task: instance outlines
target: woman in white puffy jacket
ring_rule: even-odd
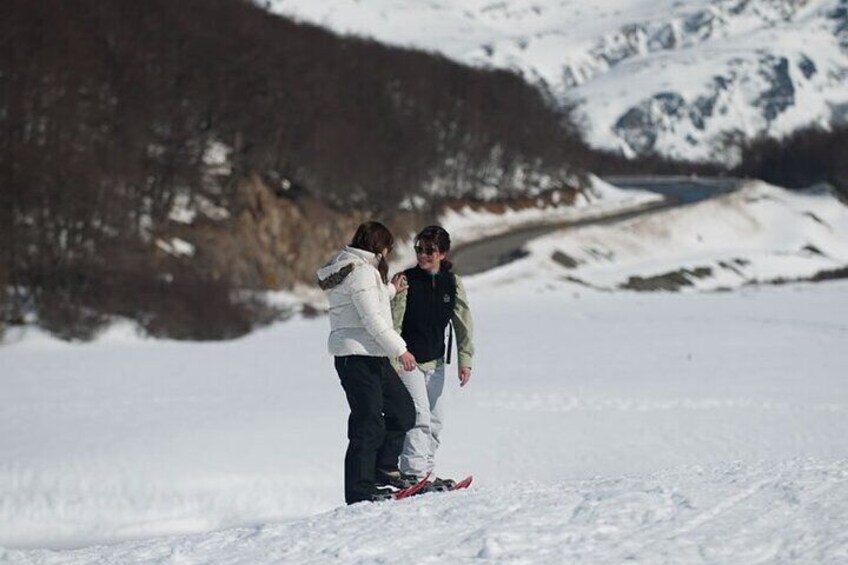
[[[365,500],[378,500],[390,497],[390,491],[377,485],[389,483],[385,478],[399,475],[398,459],[402,450],[406,433],[415,423],[415,408],[410,395],[390,363],[390,358],[397,358],[403,367],[413,370],[417,364],[403,339],[393,328],[390,300],[396,293],[405,291],[405,279],[389,285],[386,257],[391,251],[394,239],[389,229],[379,222],[366,222],[359,226],[351,242],[318,271],[319,286],[329,293],[329,316],[331,328],[328,343],[329,353],[335,357],[335,367],[349,403],[348,437],[349,442],[345,458],[345,500],[349,504]]]

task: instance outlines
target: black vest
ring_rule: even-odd
[[[409,287],[407,291],[406,306],[401,333],[407,344],[408,349],[419,363],[440,359],[445,355],[445,330],[453,315],[456,299],[456,282],[453,273],[443,270],[435,276],[417,266],[405,271]]]

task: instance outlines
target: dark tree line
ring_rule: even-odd
[[[256,304],[234,299],[227,278],[202,272],[189,263],[155,252],[154,238],[168,229],[168,215],[177,194],[199,195],[234,212],[238,181],[256,172],[268,179],[286,179],[306,193],[344,210],[351,206],[386,211],[414,194],[430,198],[434,185],[446,196],[475,196],[494,186],[505,196],[532,189],[535,175],[562,179],[581,146],[537,91],[509,72],[473,70],[429,54],[389,48],[358,38],[341,38],[320,29],[276,17],[242,0],[0,0],[0,321],[13,324],[34,313],[40,324],[65,337],[89,337],[111,314],[130,316],[156,335],[201,338],[228,337],[248,331],[259,315]],[[202,158],[213,141],[231,148],[229,172],[212,175]]]
[[[804,188],[820,182],[827,182],[834,186],[844,200],[848,202],[848,127],[842,126],[830,131],[813,128],[802,130],[781,140],[769,139],[758,140],[743,148],[741,163],[733,173],[739,176],[745,176],[759,178],[770,183],[789,188]]]

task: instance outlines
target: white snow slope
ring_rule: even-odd
[[[751,283],[807,279],[820,272],[848,268],[848,208],[826,184],[803,191],[790,191],[754,180],[726,195],[655,214],[647,214],[626,222],[560,231],[529,243],[530,258],[523,260],[522,268],[532,270],[559,262],[561,275],[600,289],[613,289],[627,284],[631,277],[651,278],[682,271],[687,283],[682,289],[711,290],[732,288]]]
[[[590,3],[574,0],[266,0],[259,3],[280,14],[328,27],[338,32],[368,36],[382,42],[438,52],[466,64],[514,69],[531,82],[541,85],[564,104],[575,104],[588,142],[632,155],[654,151],[679,158],[733,162],[737,156],[724,150],[723,139],[730,135],[749,139],[762,135],[779,137],[804,126],[844,122],[848,114],[848,0],[599,0]]]
[[[476,317],[478,352],[472,383],[461,391],[450,376],[448,416],[438,472],[449,477],[475,473],[474,487],[464,493],[428,495],[400,503],[343,505],[341,484],[346,414],[344,397],[325,350],[327,319],[292,320],[236,341],[213,344],[172,343],[141,339],[119,327],[94,343],[74,346],[32,333],[0,349],[0,542],[0,563],[434,563],[438,562],[599,563],[630,561],[641,563],[844,563],[848,556],[848,381],[847,282],[744,289],[733,293],[601,293],[512,266],[466,280]]]
[[[347,407],[326,349],[327,320],[298,318],[226,343],[187,343],[149,340],[118,324],[93,344],[67,344],[34,331],[10,336],[0,347],[0,564],[157,563],[613,563],[848,563],[848,380],[847,281],[739,288],[729,293],[645,293],[600,291],[565,279],[563,267],[547,258],[554,248],[577,255],[581,245],[605,243],[617,259],[606,266],[588,261],[575,271],[598,284],[636,271],[647,275],[645,249],[654,246],[654,263],[666,268],[729,257],[748,257],[752,274],[777,266],[783,277],[805,273],[806,259],[789,252],[809,243],[819,249],[817,268],[845,255],[845,207],[826,192],[796,194],[756,183],[737,193],[620,225],[559,232],[532,244],[530,257],[465,280],[475,316],[477,353],[471,385],[460,390],[450,367],[447,418],[437,472],[443,476],[476,475],[473,487],[461,493],[427,495],[396,503],[343,505],[342,474]],[[702,240],[692,239],[690,225],[700,225]],[[629,234],[631,260],[623,252],[624,234]],[[768,251],[793,255],[788,260],[769,258]]]

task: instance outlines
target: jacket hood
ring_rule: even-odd
[[[340,251],[329,261],[317,271],[318,283],[323,290],[329,290],[337,286],[357,267],[365,264],[369,264],[375,267],[379,264],[376,254],[360,249],[347,246]]]

